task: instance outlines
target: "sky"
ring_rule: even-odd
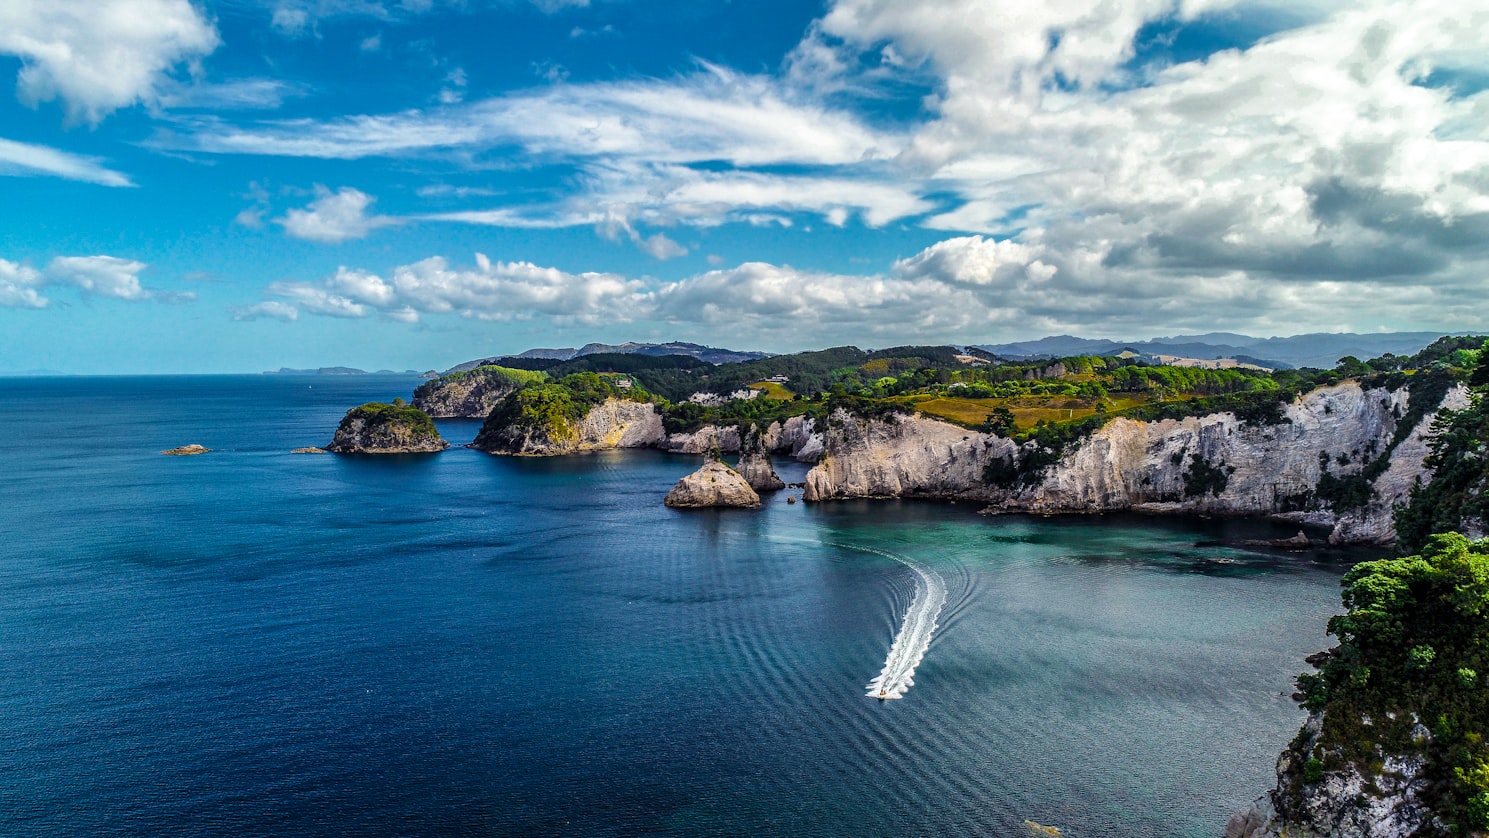
[[[532,347],[671,340],[781,352],[846,344],[996,343],[1062,333],[1129,339],[1223,330],[1265,336],[1321,331],[1484,331],[1489,305],[1489,0],[1330,3],[1311,0],[826,0],[3,0],[1,12],[0,104],[0,372],[207,373],[330,365],[421,370]]]

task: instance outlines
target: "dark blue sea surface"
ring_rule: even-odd
[[[7,379],[0,419],[0,835],[1027,835],[1026,818],[1073,836],[1218,836],[1228,816],[1271,785],[1274,759],[1303,719],[1287,694],[1305,655],[1328,645],[1323,624],[1338,607],[1339,560],[1239,549],[1240,538],[1292,534],[1266,525],[1111,516],[1068,519],[976,516],[974,506],[886,501],[788,505],[780,492],[759,511],[674,511],[660,499],[698,460],[643,451],[545,459],[507,459],[457,447],[438,455],[379,458],[289,454],[292,448],[326,443],[347,407],[411,393],[411,377],[240,377]],[[938,629],[902,701],[864,697],[918,591],[917,566],[941,579],[947,594]],[[164,457],[157,452],[192,442],[214,449],[201,457]],[[456,445],[475,436],[475,422],[440,423]],[[806,466],[778,463],[787,480],[800,480]]]

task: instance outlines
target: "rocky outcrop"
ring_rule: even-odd
[[[581,420],[565,427],[548,426],[533,428],[510,426],[496,428],[484,427],[471,447],[493,453],[523,456],[548,456],[623,448],[638,448],[654,445],[665,437],[660,415],[651,403],[611,398],[592,407]]]
[[[988,483],[983,473],[986,466],[1007,467],[1036,452],[997,436],[977,433],[918,415],[868,421],[840,412],[830,419],[822,460],[807,476],[805,498],[811,501],[852,497],[924,496],[986,500],[989,512],[1084,513],[1110,510],[1268,516],[1333,527],[1330,539],[1336,543],[1388,543],[1394,539],[1392,508],[1405,500],[1415,479],[1422,474],[1430,414],[1392,452],[1388,467],[1371,485],[1372,500],[1358,508],[1335,512],[1314,495],[1325,470],[1338,478],[1356,474],[1393,442],[1398,418],[1409,409],[1407,390],[1363,389],[1353,381],[1315,390],[1285,407],[1281,424],[1250,424],[1231,413],[1148,422],[1117,418],[1069,449],[1029,484],[1021,480]],[[1466,403],[1464,389],[1451,390],[1441,406],[1454,407]]]
[[[735,469],[756,492],[775,491],[785,488],[785,484],[775,472],[765,445],[762,433],[757,426],[752,425],[741,444],[741,454]]]
[[[665,503],[668,507],[689,508],[714,507],[757,507],[761,504],[759,496],[740,474],[717,460],[709,460],[697,471],[681,479],[666,496]]]
[[[1366,777],[1354,763],[1307,778],[1304,759],[1316,750],[1322,728],[1322,714],[1314,713],[1305,724],[1297,741],[1277,761],[1277,787],[1231,818],[1224,832],[1225,838],[1394,838],[1419,834],[1447,834],[1423,799],[1428,783],[1424,775],[1425,759],[1420,756],[1386,756],[1379,762],[1379,770]],[[1412,733],[1421,743],[1430,740],[1431,733],[1419,724]]]
[[[467,418],[484,419],[501,400],[522,386],[522,382],[512,376],[491,367],[478,367],[471,370],[452,373],[420,385],[414,393],[413,406],[436,418]]]
[[[1012,455],[1014,443],[998,437],[982,434],[919,415],[895,415],[886,420],[866,420],[839,410],[829,419],[825,452],[816,466],[805,476],[804,499],[808,501],[863,497],[937,497],[985,499],[989,491],[982,477],[984,465],[991,457]]]
[[[164,455],[173,456],[193,456],[207,453],[211,450],[199,444],[190,444],[183,446],[159,452]]]
[[[402,404],[400,399],[393,404],[369,403],[349,410],[339,425],[332,443],[326,446],[326,450],[340,454],[391,454],[434,453],[448,448],[448,442],[442,439],[429,416],[422,411]]]

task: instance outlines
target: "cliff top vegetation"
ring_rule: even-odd
[[[1300,675],[1298,683],[1306,708],[1323,713],[1321,732],[1314,742],[1302,733],[1292,746],[1302,770],[1287,791],[1295,800],[1302,784],[1319,783],[1326,773],[1352,766],[1367,778],[1380,776],[1386,756],[1423,758],[1430,806],[1448,826],[1449,834],[1462,835],[1489,829],[1489,648],[1489,539],[1472,542],[1458,533],[1431,535],[1419,555],[1359,563],[1342,578],[1345,613],[1329,620],[1328,629],[1341,643],[1322,660],[1319,672]]]
[[[369,429],[390,425],[402,425],[416,434],[438,436],[438,431],[432,419],[423,411],[408,405],[400,398],[391,403],[370,402],[350,409],[342,421],[343,425],[354,419],[362,419]]]

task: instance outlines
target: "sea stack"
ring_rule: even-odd
[[[431,418],[424,412],[406,405],[402,399],[395,399],[392,404],[370,403],[349,410],[339,425],[332,442],[325,450],[340,454],[384,454],[435,453],[448,448],[448,443],[442,439]]]
[[[741,453],[736,470],[756,492],[773,491],[785,488],[785,484],[775,472],[767,451],[764,439],[757,425],[752,425],[741,441]]]
[[[668,507],[683,508],[724,507],[758,507],[761,503],[758,494],[740,474],[718,460],[710,459],[697,471],[681,479],[666,496],[665,503]]]

